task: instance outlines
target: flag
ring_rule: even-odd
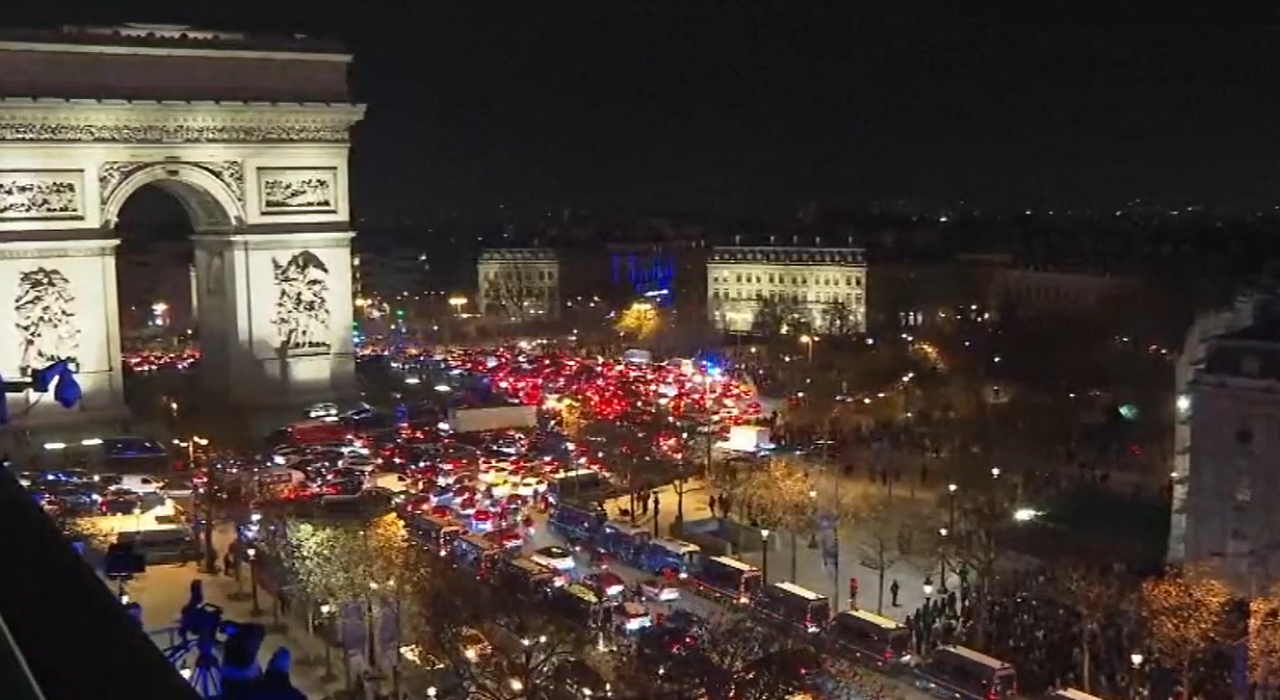
[[[0,376],[0,425],[8,424],[9,418],[7,403],[7,390],[4,386],[4,381],[2,376]]]
[[[32,390],[39,393],[47,393],[52,385],[54,392],[54,399],[65,408],[69,409],[76,405],[82,398],[82,392],[78,383],[75,379],[68,360],[60,360],[40,370],[32,371]]]
[[[81,388],[75,378],[73,373],[64,361],[64,365],[54,389],[54,399],[66,409],[70,409],[80,402],[82,395]]]
[[[66,360],[60,360],[42,369],[33,370],[31,376],[32,390],[37,393],[44,393],[48,392],[50,387],[67,366]]]

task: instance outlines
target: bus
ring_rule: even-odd
[[[828,629],[828,635],[838,648],[863,661],[878,667],[905,661],[910,657],[911,633],[905,626],[891,619],[864,610],[851,610],[837,613],[832,620]]]
[[[412,536],[428,550],[443,555],[447,552],[451,542],[465,532],[466,528],[461,524],[449,518],[442,518],[426,514],[419,513],[410,520],[409,527]]]
[[[599,504],[566,501],[560,503],[555,507],[549,520],[549,526],[552,531],[569,540],[583,541],[594,540],[596,536],[607,520],[607,514]]]
[[[522,556],[502,561],[498,567],[497,578],[499,584],[521,596],[539,596],[548,594],[552,589],[565,585],[566,577],[561,572]]]
[[[634,564],[639,562],[645,547],[651,540],[650,532],[647,528],[622,521],[611,521],[604,523],[596,538],[596,543],[600,549],[616,557],[625,562]]]
[[[759,593],[763,582],[761,572],[754,566],[726,556],[712,556],[704,559],[699,569],[694,575],[694,582],[698,589],[715,597],[722,597],[743,605],[749,604]]]
[[[582,493],[597,494],[607,489],[610,484],[600,472],[588,469],[581,469],[563,473],[551,479],[546,492],[548,499],[553,503],[557,503],[563,499],[570,498]]]
[[[595,592],[582,585],[574,583],[553,590],[550,602],[552,607],[574,623],[583,625],[594,626],[598,623],[597,615],[602,602]]]
[[[455,562],[472,571],[480,578],[486,578],[495,572],[502,560],[503,548],[478,534],[464,534],[456,538],[451,545]]]
[[[653,539],[644,549],[641,562],[642,569],[659,575],[670,573],[685,579],[696,570],[701,556],[701,548],[689,542],[664,538]]]
[[[999,700],[1012,697],[1017,693],[1017,671],[1012,665],[982,653],[960,646],[943,646],[933,651],[924,663],[915,667],[916,675],[933,695],[966,700]]]
[[[807,632],[815,634],[826,628],[830,617],[830,604],[826,597],[789,582],[781,582],[768,585],[762,588],[757,600],[758,609],[764,614],[781,622],[785,625],[798,627]]]

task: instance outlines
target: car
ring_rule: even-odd
[[[194,485],[190,480],[182,479],[174,479],[165,483],[160,490],[161,494],[168,498],[188,498],[193,496],[194,492]]]
[[[485,539],[506,549],[517,550],[517,551],[523,547],[524,539],[520,532],[516,529],[512,528],[504,528],[491,531],[485,534]]]
[[[612,598],[620,596],[626,591],[626,583],[618,574],[608,571],[602,571],[589,574],[583,578],[585,584],[591,588],[602,598]]]
[[[520,479],[513,489],[513,493],[528,497],[535,497],[543,493],[547,488],[547,483],[543,478],[527,476]]]
[[[490,485],[498,485],[505,484],[510,478],[510,468],[506,466],[486,468],[482,466],[477,478],[483,483]]]
[[[141,512],[141,498],[140,494],[123,489],[112,489],[104,494],[99,504],[100,511],[106,515],[130,515]]]
[[[306,409],[306,414],[309,419],[316,419],[337,416],[339,412],[337,404],[327,402],[313,404]]]
[[[467,627],[460,632],[459,644],[467,661],[476,662],[492,653],[493,649],[492,645],[481,632],[473,628]]]
[[[471,513],[471,531],[478,533],[486,533],[492,531],[495,526],[495,520],[494,515],[491,511],[483,509],[478,509]]]
[[[653,619],[649,611],[643,604],[632,602],[618,604],[615,610],[614,617],[616,623],[625,633],[636,633],[653,626]]]
[[[164,484],[163,480],[156,476],[144,474],[125,474],[121,476],[120,486],[136,493],[157,493],[163,488]]]
[[[572,552],[562,547],[553,545],[537,549],[531,558],[536,562],[561,571],[572,571],[576,566],[576,561]]]
[[[649,599],[664,602],[676,601],[680,599],[680,591],[673,581],[662,577],[655,577],[643,581],[640,586],[642,595]]]

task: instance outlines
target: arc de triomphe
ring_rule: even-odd
[[[196,299],[204,383],[238,405],[282,405],[345,392],[354,380],[348,169],[349,129],[362,118],[364,107],[350,102],[347,86],[348,53],[302,38],[265,42],[234,34],[153,25],[105,29],[83,28],[0,34],[0,376],[5,379],[12,422],[30,429],[124,415],[115,257],[117,216],[125,202],[140,188],[155,185],[174,195],[189,213],[195,232]],[[21,387],[29,373],[60,359],[71,359],[84,393],[81,405],[69,411]]]

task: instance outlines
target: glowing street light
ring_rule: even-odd
[[[468,301],[467,297],[459,294],[449,297],[448,302],[453,308],[455,315],[461,315],[464,307],[465,307]]]
[[[813,357],[813,348],[818,339],[817,337],[806,334],[799,336],[799,341],[806,346],[807,352],[807,358],[809,363],[812,363]]]

